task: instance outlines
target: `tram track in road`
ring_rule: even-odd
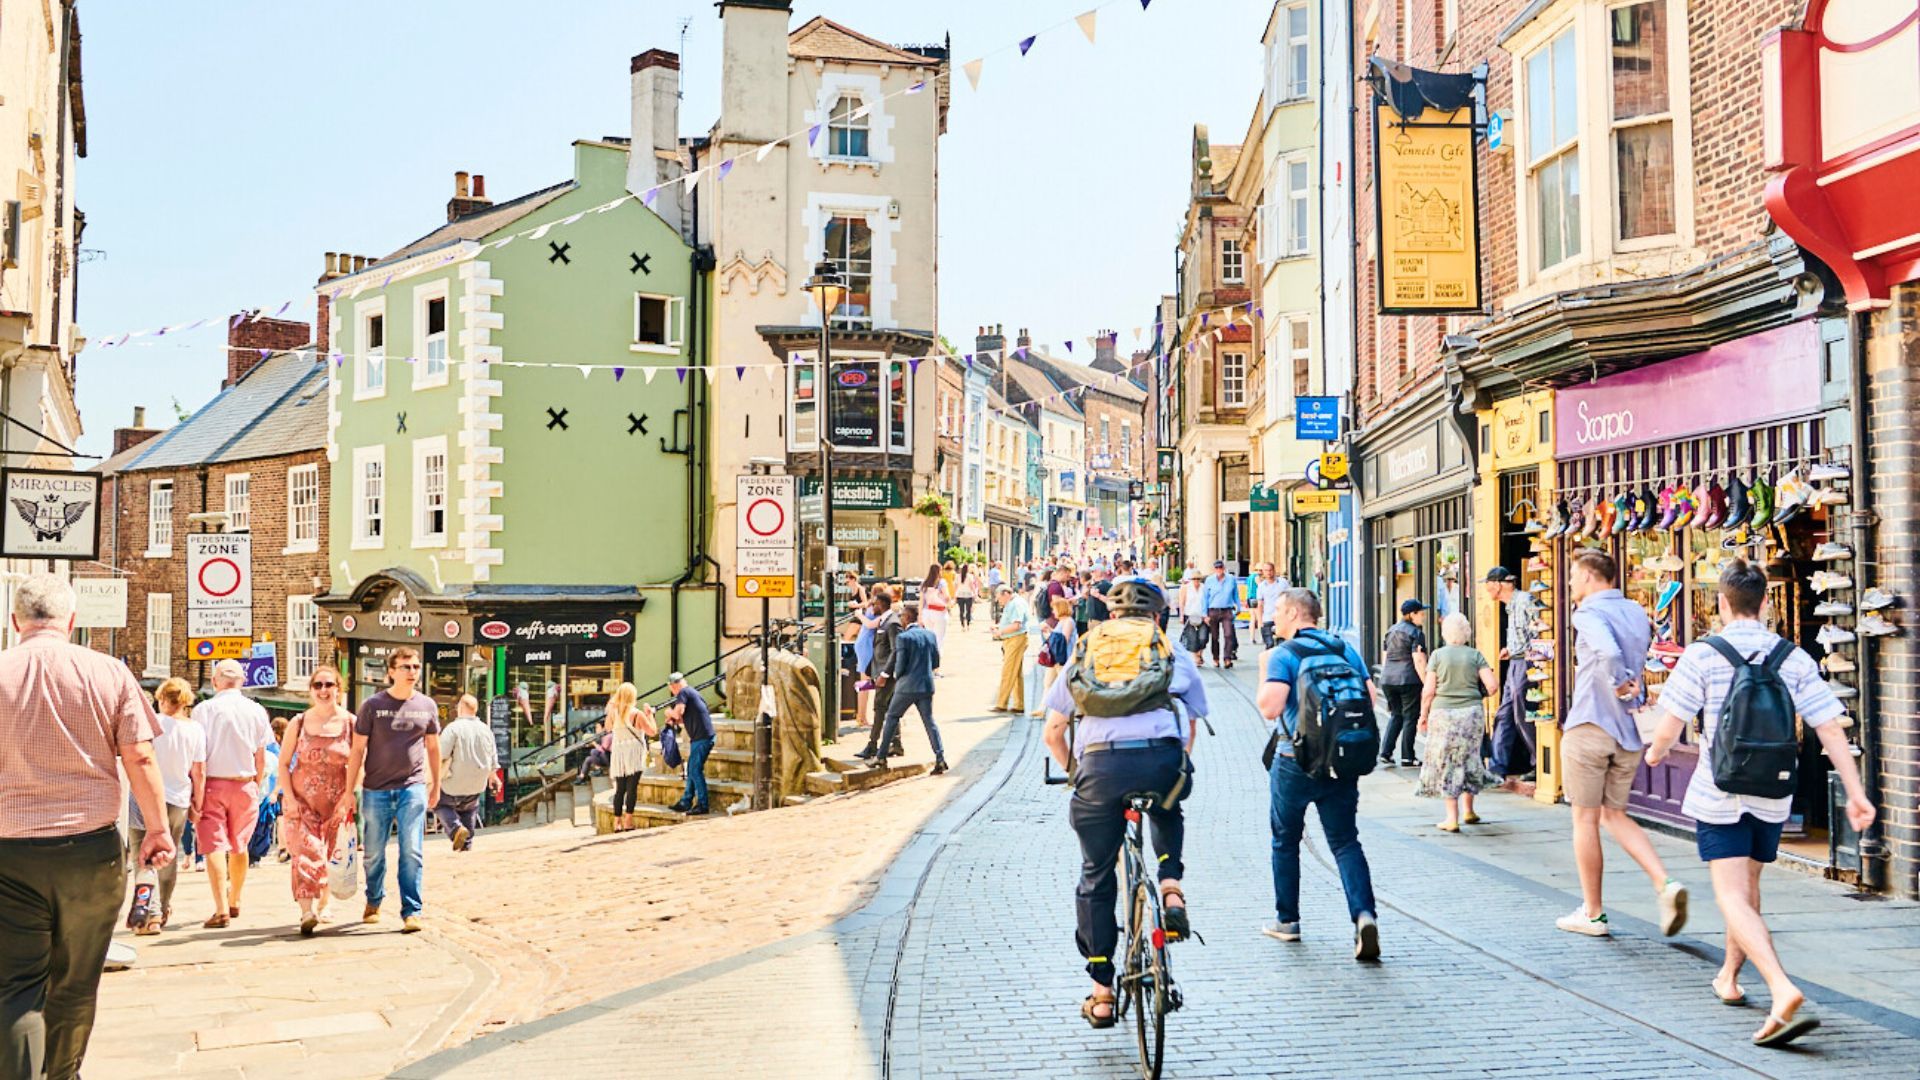
[[[1657,1025],[1602,999],[1551,979],[1526,967],[1499,951],[1488,948],[1453,930],[1440,921],[1426,917],[1406,902],[1380,890],[1376,883],[1375,898],[1378,905],[1475,954],[1534,983],[1577,1000],[1594,1010],[1608,1014],[1630,1025],[1684,1045],[1742,1075],[1769,1078],[1773,1076],[1670,1028]],[[1218,687],[1229,691],[1258,715],[1253,697],[1231,676],[1217,671],[1218,679],[1208,680],[1209,692]],[[1308,833],[1301,841],[1310,855],[1338,888],[1338,867]],[[1421,842],[1382,825],[1396,843],[1417,845]]]

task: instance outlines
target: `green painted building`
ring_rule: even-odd
[[[497,205],[485,199],[484,178],[458,174],[446,224],[379,260],[331,255],[318,290],[328,329],[331,589],[321,598],[356,703],[380,689],[392,649],[410,643],[426,653],[426,685],[447,713],[463,691],[479,696],[501,740],[528,748],[599,715],[609,694],[624,680],[647,692],[675,669],[694,669],[715,655],[718,594],[702,572],[707,502],[703,441],[706,380],[687,367],[705,362],[706,275],[677,229],[627,192],[628,146],[624,142],[581,141],[572,179]]]

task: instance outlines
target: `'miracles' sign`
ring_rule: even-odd
[[[98,559],[100,474],[22,468],[0,470],[0,486],[5,495],[4,519],[0,519],[0,557],[91,560]]]

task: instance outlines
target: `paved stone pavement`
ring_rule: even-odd
[[[1888,985],[1856,977],[1845,992],[1806,985],[1825,1026],[1799,1050],[1763,1052],[1746,1043],[1763,1012],[1716,1005],[1706,985],[1717,962],[1709,897],[1694,903],[1699,934],[1659,939],[1624,894],[1613,940],[1571,937],[1552,925],[1576,900],[1554,876],[1554,816],[1566,811],[1494,795],[1482,813],[1525,825],[1487,825],[1473,841],[1534,872],[1522,872],[1434,839],[1431,804],[1415,804],[1392,773],[1368,781],[1363,829],[1382,906],[1383,964],[1355,965],[1337,882],[1313,828],[1303,891],[1306,941],[1285,946],[1255,932],[1271,911],[1264,776],[1256,761],[1265,730],[1250,706],[1251,671],[1207,673],[1218,737],[1203,740],[1188,817],[1187,880],[1198,928],[1210,942],[1176,946],[1173,970],[1188,1004],[1170,1023],[1168,1076],[1667,1077],[1914,1077],[1920,1050],[1920,1019],[1904,1011],[1918,980],[1874,967]],[[1131,1032],[1089,1030],[1074,1013],[1086,984],[1072,941],[1071,889],[1078,865],[1062,789],[1042,786],[1038,725],[1020,720],[994,769],[919,831],[865,909],[831,927],[486,1037],[408,1066],[398,1077],[563,1075],[632,1060],[632,1076],[1131,1076]],[[1867,942],[1911,948],[1912,906],[1859,904],[1853,924],[1839,922],[1848,903],[1836,885],[1769,879],[1769,907],[1781,896],[1809,922],[1795,953],[1852,951]],[[1757,1003],[1766,998],[1757,978],[1747,980]]]

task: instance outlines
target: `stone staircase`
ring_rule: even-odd
[[[710,809],[716,815],[747,811],[752,804],[754,722],[715,717],[716,745],[708,757],[706,772]],[[782,805],[799,805],[818,797],[870,789],[926,772],[927,764],[899,764],[881,770],[851,757],[854,747],[849,739],[827,749],[844,756],[822,756],[823,768],[805,775],[805,792],[786,795]],[[587,785],[558,785],[549,797],[531,807],[532,821],[541,824],[562,821],[600,833],[613,832],[612,781],[604,775],[594,775]],[[688,816],[670,809],[685,790],[684,768],[667,771],[657,758],[657,746],[655,760],[639,781],[635,820],[640,828],[678,824]]]

